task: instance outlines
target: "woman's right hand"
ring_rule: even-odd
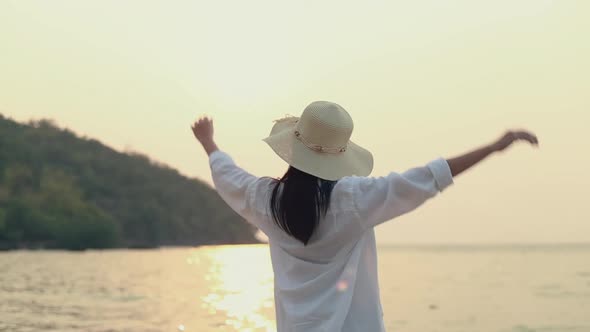
[[[526,141],[535,146],[538,146],[538,141],[537,137],[533,134],[527,131],[508,131],[500,138],[492,144],[493,151],[503,151],[515,142],[519,140]]]

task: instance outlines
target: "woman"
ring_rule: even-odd
[[[277,328],[278,332],[313,331],[384,331],[377,276],[377,252],[375,242],[374,227],[414,209],[453,183],[453,177],[474,165],[492,153],[503,150],[519,139],[537,145],[537,138],[526,131],[509,132],[496,142],[453,159],[437,159],[424,166],[377,178],[368,177],[374,164],[371,153],[350,141],[354,121],[340,105],[319,100],[306,107],[300,118],[288,117],[277,121],[265,141],[290,167],[281,179],[258,178],[239,168],[227,154],[219,150],[213,138],[213,124],[209,118],[201,118],[191,128],[208,155],[214,184],[219,194],[230,207],[268,236],[273,269]]]

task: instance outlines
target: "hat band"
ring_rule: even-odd
[[[346,151],[347,147],[348,146],[338,147],[327,147],[309,142],[303,136],[299,131],[295,130],[294,133],[295,137],[304,144],[308,148],[318,152],[325,153],[331,153],[336,154],[341,153]]]

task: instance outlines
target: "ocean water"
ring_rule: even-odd
[[[267,246],[262,245],[242,246],[212,246],[196,248],[174,248],[155,250],[128,250],[75,252],[53,251],[17,251],[0,253],[0,331],[88,331],[92,332],[107,331],[274,331],[274,316],[271,268]],[[379,259],[381,296],[387,331],[430,332],[492,331],[497,332],[590,332],[590,246],[442,247],[379,247]]]

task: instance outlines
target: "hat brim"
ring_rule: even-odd
[[[263,140],[270,146],[277,155],[290,165],[302,171],[322,179],[335,181],[347,176],[368,176],[371,172],[373,168],[373,156],[369,151],[350,141],[349,141],[346,151],[337,153],[318,152],[309,148],[295,136],[294,132],[299,118],[297,117],[290,117],[277,121],[273,127],[269,136]]]

